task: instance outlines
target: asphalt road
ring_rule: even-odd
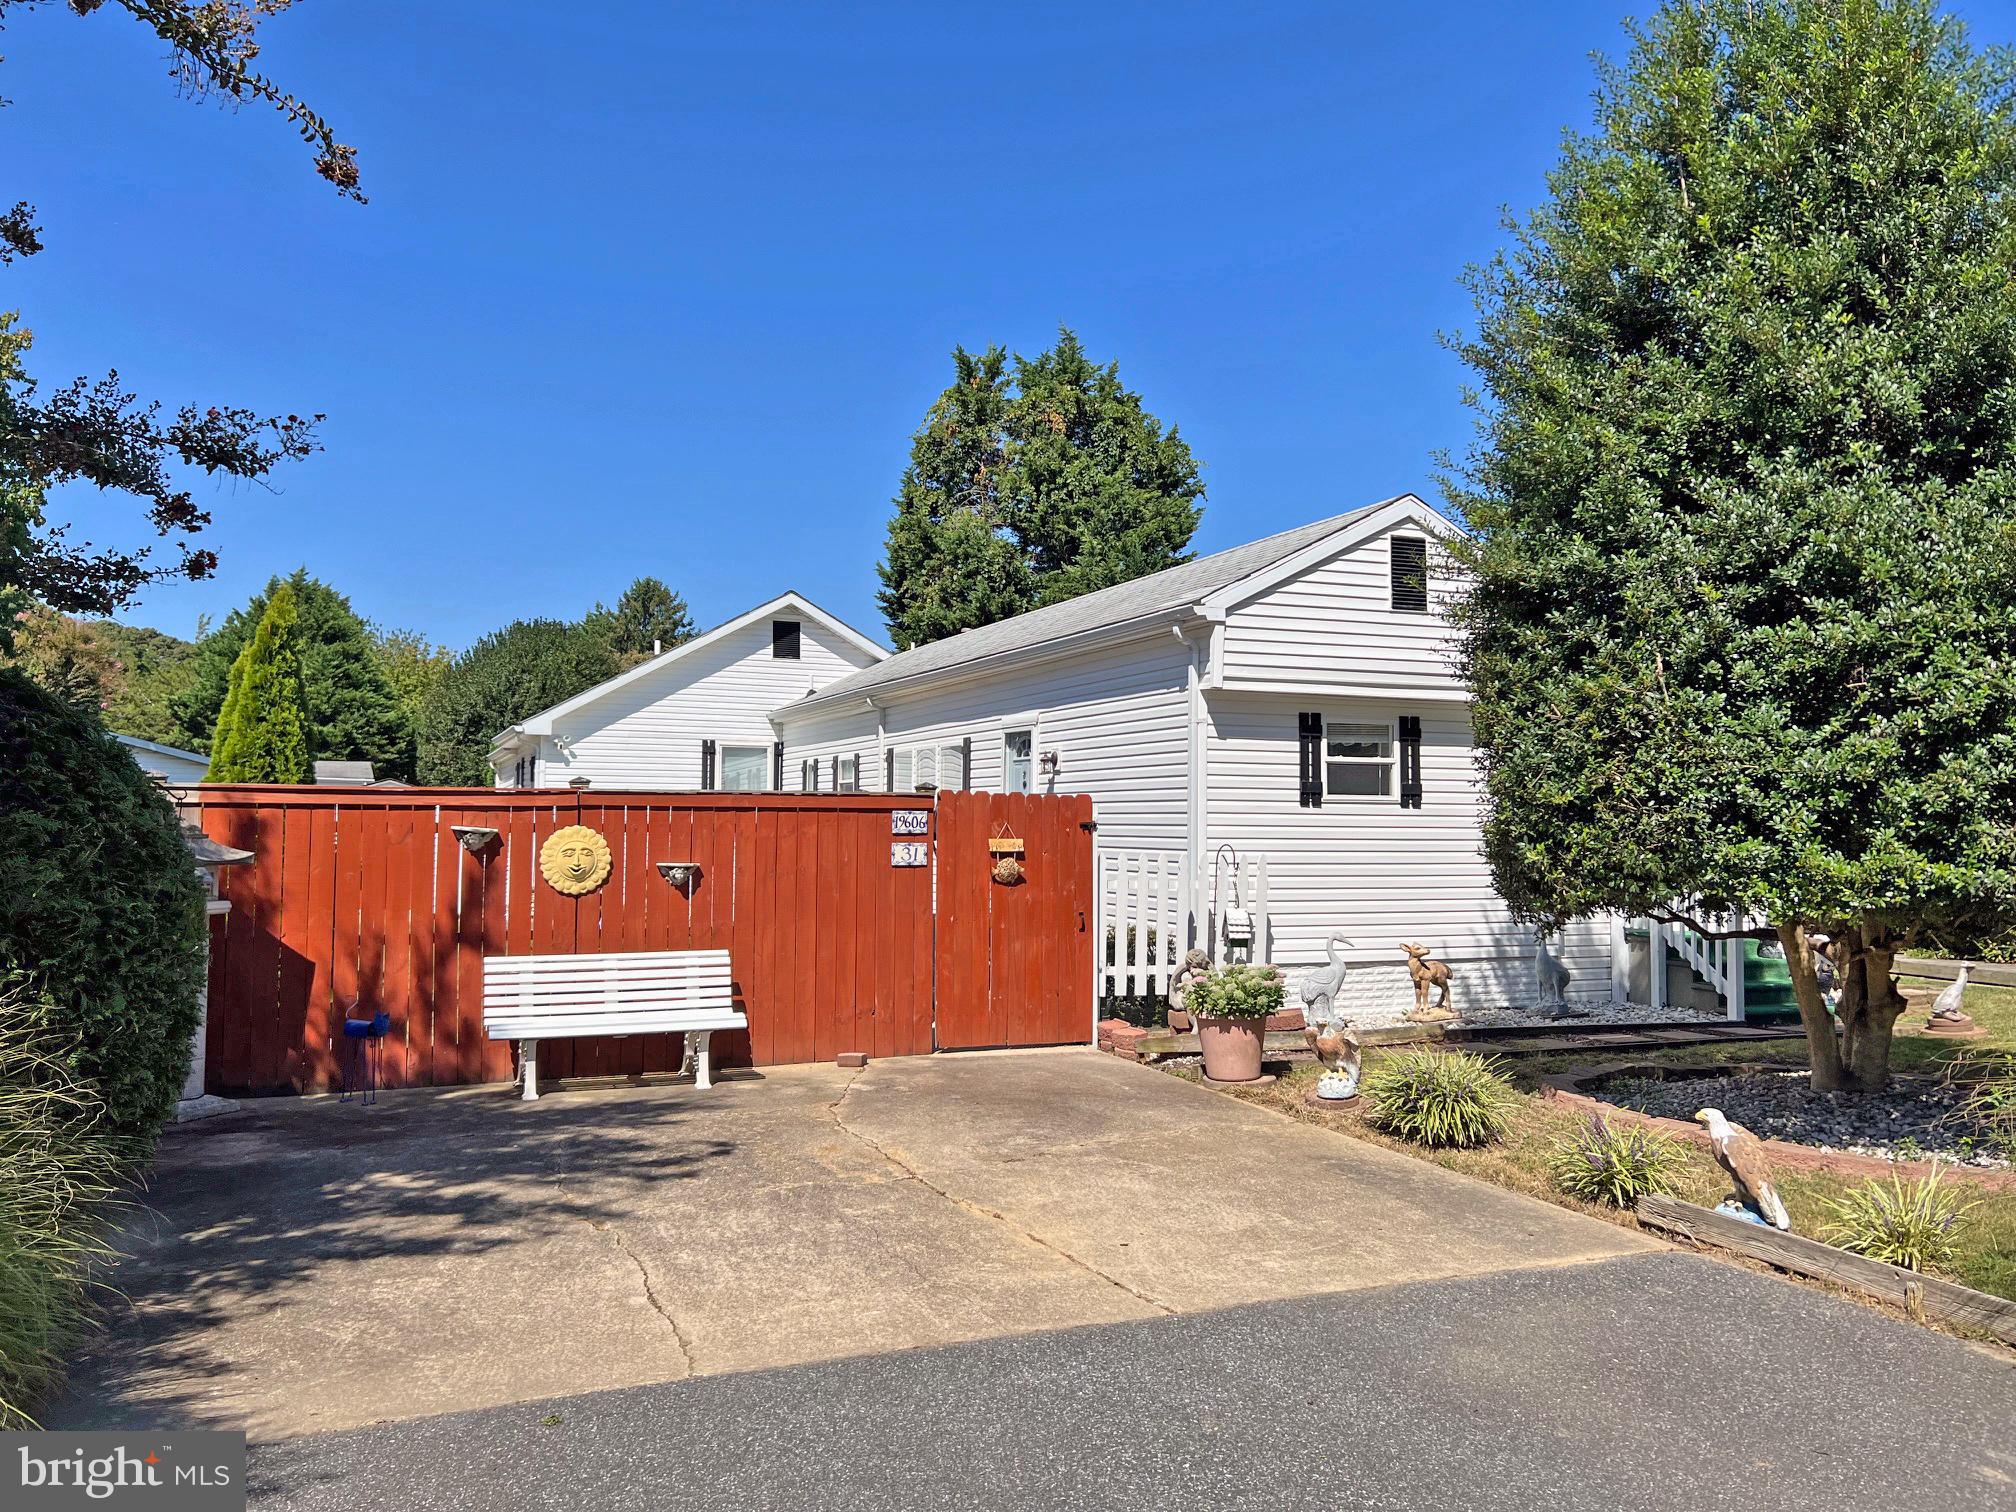
[[[2016,1370],[2004,1359],[1768,1276],[1675,1252],[1357,1292],[652,1385],[256,1445],[249,1474],[253,1506],[263,1509],[610,1508],[1112,1508],[1589,1509],[1593,1512],[1879,1508],[1892,1512],[2016,1507]],[[523,1318],[496,1321],[532,1350],[569,1348]]]

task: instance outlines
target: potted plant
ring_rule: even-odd
[[[1189,983],[1185,1005],[1196,1022],[1206,1077],[1219,1082],[1253,1081],[1260,1077],[1265,1020],[1283,1003],[1285,984],[1279,969],[1271,965],[1234,965],[1211,972]]]

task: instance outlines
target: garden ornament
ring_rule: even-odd
[[[605,883],[611,873],[612,861],[609,845],[600,834],[587,826],[573,825],[555,831],[540,847],[540,863],[542,874],[548,884],[563,895],[580,896],[594,891]]]
[[[1567,991],[1571,981],[1571,974],[1565,964],[1554,954],[1543,934],[1536,930],[1534,964],[1539,1001],[1543,1005],[1565,1008]]]
[[[1929,1033],[1965,1037],[1974,1037],[1983,1033],[1972,1018],[1963,1011],[1964,995],[1969,982],[1969,964],[1962,962],[1956,980],[1941,991],[1935,999],[1925,1027]]]
[[[1212,968],[1209,954],[1201,948],[1193,948],[1187,952],[1182,963],[1172,978],[1168,994],[1169,1009],[1168,1020],[1171,1028],[1180,1031],[1188,1029],[1191,1021],[1187,1006],[1188,990],[1192,983],[1209,974]]]
[[[1325,944],[1328,965],[1305,973],[1300,984],[1300,993],[1305,1009],[1305,1024],[1328,1023],[1339,1016],[1334,1007],[1344,983],[1346,974],[1346,964],[1339,952],[1339,947],[1352,948],[1353,942],[1333,930]]]
[[[1730,1122],[1718,1108],[1701,1108],[1692,1117],[1707,1128],[1717,1163],[1733,1178],[1736,1201],[1757,1213],[1773,1227],[1789,1231],[1792,1226],[1789,1215],[1773,1184],[1761,1142],[1744,1126]]]
[[[1305,1028],[1305,1038],[1324,1069],[1315,1089],[1317,1098],[1326,1101],[1349,1101],[1357,1095],[1361,1072],[1362,1052],[1360,1041],[1353,1031],[1338,1020],[1332,1020],[1321,1030],[1315,1027]]]
[[[1450,1009],[1450,969],[1447,964],[1429,958],[1430,947],[1424,944],[1410,944],[1402,942],[1400,948],[1407,957],[1407,967],[1414,986],[1414,1006],[1405,1017],[1416,1022],[1447,1019],[1454,1016]],[[1431,987],[1439,990],[1439,998],[1433,1010],[1429,1009],[1428,998]]]

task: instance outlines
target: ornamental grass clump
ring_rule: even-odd
[[[1509,1125],[1518,1094],[1497,1071],[1499,1061],[1465,1052],[1410,1050],[1385,1055],[1365,1074],[1362,1089],[1370,1104],[1369,1120],[1375,1127],[1401,1138],[1433,1148],[1470,1148],[1501,1139]]]
[[[1285,985],[1281,972],[1272,965],[1242,965],[1224,967],[1200,978],[1188,986],[1183,1006],[1194,1016],[1202,1018],[1260,1019],[1280,1010],[1284,999]]]
[[[1685,1167],[1685,1154],[1674,1139],[1639,1126],[1612,1127],[1603,1114],[1592,1115],[1579,1130],[1556,1143],[1547,1156],[1547,1166],[1557,1187],[1566,1194],[1585,1201],[1623,1208],[1632,1207],[1640,1196],[1671,1191],[1673,1177]]]
[[[19,1431],[33,1426],[32,1406],[54,1386],[65,1351],[84,1317],[91,1274],[109,1255],[103,1218],[120,1182],[122,1143],[107,1134],[97,1089],[69,1068],[76,1045],[51,1029],[54,1013],[17,980],[0,981],[0,1430]]]
[[[1930,1175],[1910,1185],[1894,1174],[1887,1182],[1873,1179],[1827,1204],[1835,1217],[1822,1231],[1822,1237],[1844,1249],[1916,1272],[1950,1268],[1958,1258],[1960,1220],[1977,1204],[1960,1190],[1945,1184],[1936,1165]]]

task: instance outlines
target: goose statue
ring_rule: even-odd
[[[1305,1037],[1324,1069],[1314,1093],[1317,1099],[1328,1103],[1347,1102],[1355,1097],[1360,1077],[1361,1045],[1349,1028],[1339,1003],[1348,967],[1339,951],[1352,948],[1353,942],[1333,930],[1326,942],[1327,965],[1305,973],[1299,991],[1304,1005]]]
[[[1969,982],[1969,963],[1961,962],[1956,979],[1940,992],[1934,1001],[1924,1029],[1931,1034],[1970,1038],[1986,1034],[1963,1009],[1965,992]]]
[[[1333,930],[1326,941],[1327,966],[1314,969],[1304,974],[1300,986],[1300,995],[1304,1005],[1306,1025],[1328,1024],[1340,1016],[1336,1010],[1336,1000],[1341,992],[1346,976],[1346,964],[1338,950],[1353,948],[1353,942]]]

